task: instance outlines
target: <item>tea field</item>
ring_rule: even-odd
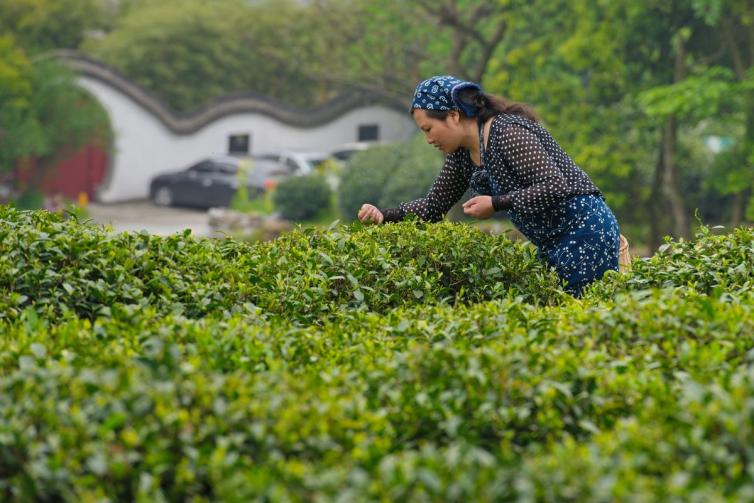
[[[653,257],[636,261],[630,275],[611,274],[577,300],[564,293],[554,273],[540,264],[532,247],[461,224],[412,222],[379,226],[343,225],[326,230],[297,230],[269,243],[193,239],[188,233],[164,237],[134,233],[117,233],[43,212],[26,212],[0,206],[0,501],[459,501],[752,501],[754,490],[754,230],[741,227],[724,234],[704,227],[693,241],[669,241]]]

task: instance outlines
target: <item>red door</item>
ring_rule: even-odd
[[[96,190],[105,177],[108,161],[106,152],[100,147],[95,145],[88,145],[75,152],[68,158],[58,163],[55,167],[50,169],[43,177],[40,189],[45,195],[51,195],[59,194],[67,199],[78,200],[80,194],[84,192],[91,201]]]

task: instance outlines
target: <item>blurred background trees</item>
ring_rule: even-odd
[[[576,161],[597,181],[628,234],[654,249],[663,235],[688,236],[697,216],[707,223],[737,224],[754,221],[754,6],[747,0],[496,0],[446,0],[403,2],[396,0],[161,0],[3,0],[0,7],[0,166],[7,171],[26,155],[48,155],[92,131],[102,131],[103,116],[80,96],[74,112],[63,108],[71,99],[71,77],[49,63],[49,50],[72,47],[107,62],[179,111],[190,112],[228,94],[254,92],[298,108],[313,107],[346,92],[365,92],[405,107],[417,82],[431,74],[450,73],[481,82],[487,91],[534,105],[542,121]],[[76,122],[50,119],[60,107]],[[415,162],[403,152],[394,154],[403,164]],[[424,174],[425,159],[417,170]]]

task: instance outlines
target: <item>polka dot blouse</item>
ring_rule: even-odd
[[[400,204],[398,208],[381,209],[386,221],[400,221],[410,212],[427,221],[439,221],[464,194],[475,171],[486,168],[493,196],[507,195],[513,210],[521,215],[542,213],[554,204],[570,196],[585,194],[601,194],[585,172],[576,165],[542,126],[522,116],[507,114],[501,114],[493,118],[481,168],[473,163],[468,150],[460,149],[446,156],[444,166],[425,197]]]

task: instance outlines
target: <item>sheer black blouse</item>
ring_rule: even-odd
[[[483,159],[483,169],[472,162],[468,149],[460,149],[446,156],[445,164],[425,197],[408,202],[402,203],[396,208],[381,209],[386,222],[402,220],[409,212],[427,221],[439,221],[463,195],[469,186],[470,178],[476,170],[485,169],[495,189],[492,194],[495,210],[510,209],[522,215],[542,213],[554,204],[570,196],[584,194],[600,194],[598,189],[583,170],[579,168],[542,126],[522,116],[506,114],[500,114],[493,119]]]

